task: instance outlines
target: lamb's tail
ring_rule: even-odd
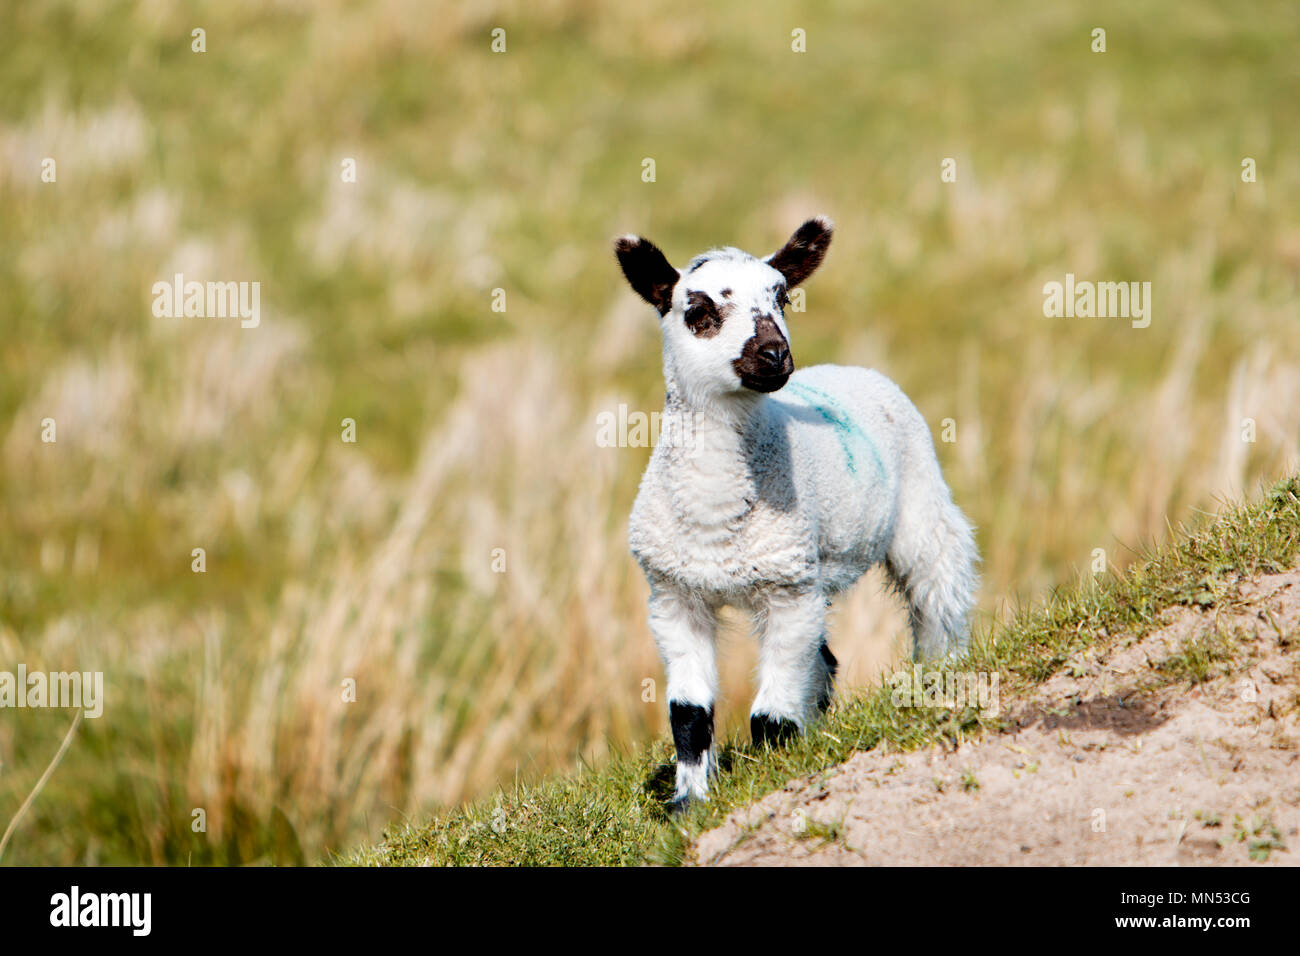
[[[936,459],[928,429],[923,422],[924,442],[919,435],[901,482],[899,508],[893,540],[888,552],[887,567],[894,585],[907,601],[913,640],[913,656],[917,661],[963,656],[969,647],[970,615],[978,585],[978,554],[971,525],[952,499]]]

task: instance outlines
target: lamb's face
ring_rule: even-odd
[[[659,311],[664,335],[666,370],[693,405],[729,394],[776,391],[786,383],[794,369],[784,312],[789,290],[807,278],[823,260],[833,230],[828,220],[820,218],[806,222],[781,249],[762,260],[734,248],[717,249],[694,258],[680,274],[653,244],[639,237],[627,236],[616,241],[616,252],[625,275],[635,290]]]
[[[781,273],[763,261],[730,248],[696,258],[685,268],[673,292],[671,310],[662,317],[664,339],[680,383],[701,398],[748,389],[766,393],[781,389],[794,370],[789,337],[783,311],[787,301],[787,281]]]

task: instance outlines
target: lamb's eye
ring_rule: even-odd
[[[788,293],[786,289],[781,289],[778,294],[777,299],[778,308],[784,310],[788,305],[790,301]]]
[[[685,312],[685,322],[694,333],[698,334],[709,329],[713,324],[711,310],[702,305],[694,305]]]

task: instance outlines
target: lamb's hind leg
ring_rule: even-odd
[[[835,661],[825,643],[825,597],[819,590],[786,590],[773,592],[759,611],[759,687],[751,712],[751,731],[755,745],[775,745],[802,731],[808,721],[829,704]]]
[[[831,651],[824,637],[819,649],[822,677],[816,703],[816,709],[819,714],[824,713],[829,709],[832,700],[834,689],[834,683],[838,668],[838,662]]]
[[[904,490],[903,501],[887,560],[887,569],[894,585],[907,602],[913,640],[913,658],[918,661],[960,657],[967,652],[969,641],[969,615],[977,586],[977,552],[971,527],[952,499],[938,472],[937,462],[928,481]]]
[[[713,741],[714,705],[717,687],[716,650],[716,617],[713,609],[698,600],[670,588],[653,588],[650,602],[649,624],[665,666],[670,720],[677,758],[676,783],[673,805],[675,811],[683,810],[693,799],[707,799],[708,778],[714,770]]]

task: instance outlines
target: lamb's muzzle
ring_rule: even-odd
[[[770,315],[763,315],[755,319],[755,334],[746,341],[739,358],[735,360],[734,366],[742,385],[754,391],[768,393],[778,390],[785,385],[794,370],[794,364],[790,354],[788,342]]]

